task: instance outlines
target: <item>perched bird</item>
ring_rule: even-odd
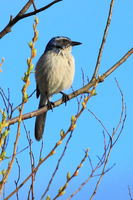
[[[61,92],[62,94],[64,93],[60,91],[62,91],[71,87],[74,77],[75,69],[75,65],[74,58],[71,53],[72,47],[76,45],[80,45],[82,43],[73,41],[67,37],[58,36],[51,39],[47,45],[45,50],[41,57],[39,59],[36,65],[35,72],[35,76],[37,89],[37,93],[36,94],[37,98],[38,98],[40,94],[40,99],[39,108],[40,108],[50,103],[49,99],[53,94],[57,93]],[[47,112],[44,113],[36,117],[35,128],[35,138],[39,141],[42,137],[44,129],[46,117]]]

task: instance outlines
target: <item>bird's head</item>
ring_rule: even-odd
[[[52,38],[48,43],[46,47],[46,50],[45,51],[51,50],[55,49],[54,50],[58,49],[58,51],[69,48],[70,50],[71,48],[71,47],[82,44],[82,43],[74,41],[73,42],[70,38],[61,36],[57,36],[57,37]]]

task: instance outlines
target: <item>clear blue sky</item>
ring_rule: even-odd
[[[123,92],[127,108],[127,118],[123,132],[118,142],[112,152],[108,166],[109,167],[116,163],[115,167],[104,176],[96,196],[94,200],[124,200],[129,199],[128,192],[128,185],[130,185],[133,194],[133,158],[132,154],[133,140],[132,128],[133,120],[133,81],[132,77],[133,71],[133,57],[130,57],[125,63],[101,84],[97,88],[97,94],[88,104],[88,108],[94,112],[102,121],[107,128],[111,132],[118,122],[121,109],[121,98],[114,79],[116,77]],[[76,62],[76,71],[73,86],[75,90],[82,86],[82,78],[81,67],[85,74],[85,76],[91,78],[96,62],[97,56],[106,22],[109,8],[110,1],[99,1],[93,0],[89,1],[65,0],[37,15],[39,19],[39,23],[38,27],[39,33],[39,38],[36,45],[37,51],[37,55],[34,61],[34,65],[42,53],[47,43],[52,37],[59,35],[67,36],[76,41],[82,42],[83,44],[74,48],[73,52]],[[11,101],[16,107],[21,101],[21,90],[23,83],[21,79],[26,69],[26,60],[30,53],[27,43],[31,40],[33,33],[32,26],[34,17],[30,17],[19,22],[13,27],[11,32],[1,39],[0,60],[3,56],[5,60],[3,67],[3,71],[0,75],[0,85],[6,93],[8,88],[10,88]],[[97,160],[97,155],[100,156],[103,148],[103,138],[102,133],[103,129],[90,113],[86,110],[77,122],[77,126],[74,133],[65,156],[62,162],[58,173],[48,194],[52,197],[54,197],[59,187],[64,184],[65,176],[68,171],[72,174],[74,170],[84,155],[84,149],[90,148],[90,155],[94,164]],[[124,1],[116,0],[114,7],[112,20],[103,55],[99,75],[104,72],[121,58],[133,45],[133,11],[133,0],[128,0]],[[76,99],[72,99],[66,106],[62,105],[53,111],[49,111],[47,121],[44,137],[44,147],[43,155],[46,155],[53,146],[59,140],[59,133],[61,129],[67,130],[72,115],[75,115],[77,111],[77,104]],[[50,177],[63,146],[62,146],[52,158],[42,165],[36,178],[38,182],[35,186],[35,196],[37,200],[39,199]],[[0,24],[0,30],[8,23],[10,15],[15,16],[26,1],[9,0],[1,1]],[[78,177],[72,180],[65,195],[60,198],[64,200],[87,178],[90,171],[90,166],[87,160],[80,172]],[[24,122],[28,130],[30,130],[33,141],[33,153],[37,164],[41,144],[34,140],[34,125],[35,117]],[[22,154],[18,155],[18,159],[21,165],[21,172],[22,170],[21,181],[30,172],[29,165],[29,150],[25,150]],[[88,200],[92,192],[96,181],[94,178],[73,199],[78,200]],[[36,110],[38,106],[38,101],[34,95],[25,106],[24,113]],[[14,178],[17,178],[17,169],[14,165],[14,173],[12,173],[6,187],[8,195],[12,190]],[[18,150],[20,150],[28,144],[23,127],[21,128],[21,136]],[[13,144],[16,131],[16,126],[11,127],[9,142],[11,142],[7,156],[11,155],[11,148]],[[31,77],[31,84],[28,90],[29,95],[35,88],[34,73]],[[20,199],[26,199],[27,185],[20,190]],[[43,3],[47,3],[50,1],[40,1],[40,7]],[[53,100],[60,98],[60,95],[55,95]],[[0,99],[0,109],[3,107],[1,97]],[[1,167],[1,170],[5,168],[6,161]],[[70,93],[71,89],[65,92]],[[14,116],[18,115],[17,111]],[[15,195],[12,199],[16,199]]]

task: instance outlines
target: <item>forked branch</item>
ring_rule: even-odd
[[[11,32],[11,28],[19,21],[27,17],[29,17],[37,14],[38,13],[43,11],[47,9],[53,5],[63,0],[55,0],[47,5],[39,9],[35,9],[35,3],[34,5],[33,0],[29,0],[25,5],[20,11],[14,18],[11,15],[9,23],[6,26],[0,33],[0,39],[8,33]],[[30,7],[33,3],[34,11],[27,13],[26,12]]]

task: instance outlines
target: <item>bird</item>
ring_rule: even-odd
[[[68,97],[61,91],[63,91],[70,88],[72,84],[74,78],[75,68],[75,61],[73,56],[71,52],[72,51],[72,47],[78,45],[82,44],[82,43],[74,41],[67,37],[61,36],[56,36],[58,37],[53,37],[47,44],[44,52],[37,62],[35,69],[36,91],[36,95],[37,99],[40,95],[40,101],[38,109],[39,109],[46,105],[52,106],[50,102],[51,97],[55,94],[59,93],[63,94],[63,95],[63,99],[65,99],[64,97]],[[45,112],[35,117],[37,118],[36,119],[35,124],[35,137],[37,141],[41,140],[43,135],[45,124],[47,112]]]

